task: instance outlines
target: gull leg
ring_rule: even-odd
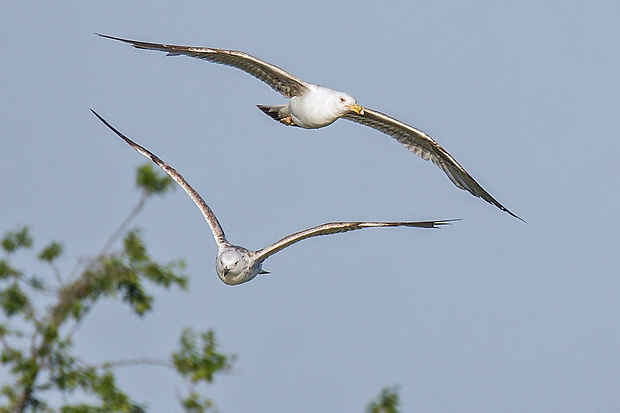
[[[296,126],[294,122],[292,121],[291,116],[287,116],[278,120],[284,124],[290,126]]]

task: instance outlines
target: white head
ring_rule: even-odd
[[[225,284],[232,285],[237,285],[251,280],[261,271],[261,266],[252,259],[249,251],[242,247],[228,245],[219,251],[216,261],[216,271],[219,277]]]
[[[342,116],[350,112],[354,112],[358,114],[363,115],[363,108],[357,104],[355,99],[351,96],[343,92],[332,91],[334,92],[333,103],[340,116]]]
[[[226,249],[218,255],[216,262],[216,271],[221,280],[227,284],[237,284],[239,276],[243,275],[244,272],[248,266],[244,255],[239,250],[233,249]]]

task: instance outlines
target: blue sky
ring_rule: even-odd
[[[460,222],[438,231],[416,229],[370,230],[304,241],[270,258],[263,266],[272,273],[237,287],[226,286],[215,276],[215,243],[199,212],[182,190],[152,201],[137,222],[152,253],[159,260],[186,259],[191,291],[157,294],[156,311],[140,321],[117,303],[98,306],[75,338],[82,356],[92,362],[141,356],[164,357],[172,351],[183,327],[214,329],[224,351],[239,355],[232,373],[217,378],[209,393],[223,411],[359,411],[385,385],[400,384],[404,411],[611,411],[620,404],[620,318],[617,258],[620,245],[619,129],[620,5],[616,2],[345,2],[263,3],[194,1],[169,3],[107,1],[50,3],[5,2],[0,18],[0,33],[3,37],[0,170],[2,174],[1,231],[29,224],[40,247],[57,238],[65,244],[64,269],[99,249],[138,198],[133,186],[135,167],[144,161],[88,113],[91,107],[134,140],[146,146],[181,172],[214,209],[231,242],[257,249],[300,229],[337,220],[407,220],[462,218]],[[523,223],[454,187],[440,170],[410,153],[389,137],[345,120],[315,131],[283,127],[262,114],[254,104],[278,104],[285,99],[241,71],[187,58],[140,50],[95,36],[94,32],[148,41],[240,49],[279,66],[302,79],[351,93],[361,105],[381,111],[427,132],[449,151],[489,193],[529,223]],[[119,378],[137,400],[149,403],[154,412],[176,409],[175,388],[183,389],[168,371],[149,367],[119,370]]]

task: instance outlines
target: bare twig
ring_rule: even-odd
[[[81,267],[88,268],[107,253],[112,246],[135,218],[145,205],[145,202],[148,197],[146,190],[142,190],[138,201],[136,205],[133,209],[123,221],[112,235],[106,242],[98,254],[94,257],[87,260],[85,265],[82,260],[79,260],[71,271],[69,279],[73,279]]]
[[[99,365],[90,366],[97,369],[106,368],[116,368],[120,367],[141,366],[157,366],[169,368],[174,369],[174,365],[167,361],[159,359],[147,358],[135,358],[137,359],[132,359],[112,361],[106,362]]]
[[[57,280],[58,284],[61,285],[63,284],[62,274],[57,266],[50,262],[49,265],[52,269],[53,270]]]
[[[119,226],[112,236],[110,237],[99,253],[97,257],[100,257],[106,254],[111,246],[121,235],[133,220],[138,214],[144,206],[145,202],[148,197],[146,190],[142,190],[138,202],[134,208],[121,224]]]

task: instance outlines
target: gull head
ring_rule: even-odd
[[[356,103],[356,100],[351,96],[345,93],[340,92],[336,92],[335,99],[335,104],[340,116],[342,116],[350,112],[358,113],[357,114],[362,116],[364,112],[362,107]]]
[[[239,247],[232,246],[228,246],[219,253],[216,260],[216,271],[220,279],[225,283],[229,285],[234,285],[246,282],[254,278],[257,271],[252,271],[253,268],[252,261],[247,251]]]

